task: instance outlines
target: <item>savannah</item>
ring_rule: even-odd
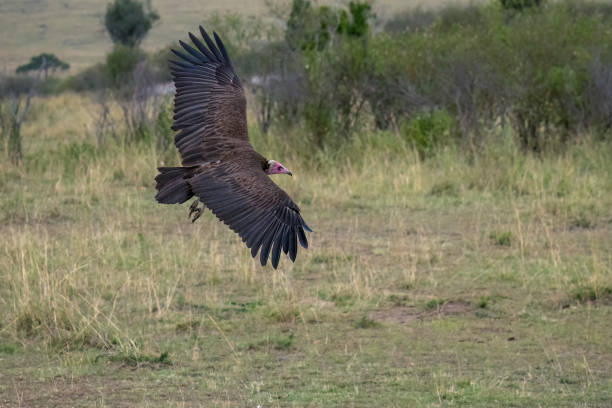
[[[279,2],[187,1],[154,0],[141,8],[158,16],[143,37],[130,46],[110,38],[103,18],[113,3],[141,3],[128,0],[67,2],[4,0],[0,5],[0,238],[0,407],[612,407],[612,50],[612,6],[605,2],[558,1],[404,2],[313,2],[305,0]],[[299,206],[312,231],[294,263],[283,254],[278,268],[262,267],[236,235],[208,211],[192,224],[188,205],[160,205],[154,200],[157,167],[181,164],[173,143],[171,79],[167,64],[171,51],[200,25],[221,35],[246,92],[249,135],[255,150],[290,167],[294,177],[272,176]],[[40,53],[52,53],[71,67],[39,65],[22,74],[15,71]]]

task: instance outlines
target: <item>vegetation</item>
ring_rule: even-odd
[[[4,379],[0,386],[0,400],[6,405],[45,406],[51,399],[60,405],[271,406],[605,406],[610,399],[612,264],[609,249],[612,244],[612,150],[608,142],[586,135],[562,154],[545,153],[540,157],[522,152],[514,135],[500,128],[478,155],[466,155],[461,149],[437,146],[423,160],[413,144],[389,131],[362,133],[344,146],[341,154],[329,152],[310,158],[272,134],[263,134],[253,121],[250,131],[257,149],[291,164],[295,177],[275,180],[297,200],[313,229],[312,244],[293,265],[285,259],[277,270],[260,268],[236,236],[207,212],[196,224],[189,223],[186,206],[161,207],[153,201],[155,166],[179,162],[174,150],[161,150],[148,140],[127,143],[121,106],[110,104],[109,119],[117,136],[97,145],[96,128],[89,120],[98,107],[83,95],[68,94],[38,100],[24,126],[25,158],[18,168],[3,159],[0,169],[3,240],[0,245],[0,369]]]
[[[540,6],[543,0],[500,0],[502,7],[508,9],[512,9],[520,11],[527,8]]]
[[[338,145],[372,123],[379,129],[414,127],[411,123],[439,110],[450,114],[452,131],[446,142],[454,141],[471,146],[481,144],[489,129],[498,125],[509,126],[519,135],[523,148],[535,151],[562,146],[587,128],[595,132],[608,129],[610,114],[605,107],[610,94],[609,72],[612,66],[610,23],[607,7],[571,2],[557,2],[530,9],[525,2],[522,14],[516,15],[495,4],[459,8],[452,6],[426,18],[427,26],[410,12],[394,22],[392,31],[373,34],[366,29],[372,21],[366,4],[351,2],[349,8],[353,21],[363,25],[358,29],[345,29],[347,11],[323,6],[316,8],[305,0],[295,0],[289,19],[285,38],[287,53],[282,53],[266,75],[278,80],[262,83],[270,97],[264,99],[271,109],[270,117],[281,124],[304,123],[310,130],[318,147]],[[294,37],[302,41],[296,47]]]
[[[166,86],[168,49],[148,53],[132,45],[116,44],[103,61],[71,76],[41,81],[25,75],[0,77],[0,255],[0,406],[397,406],[604,407],[612,400],[612,254],[611,38],[612,6],[591,2],[500,2],[407,11],[383,22],[369,3],[354,0],[340,7],[296,0],[263,16],[213,15],[205,24],[221,34],[247,89],[249,129],[255,149],[290,166],[295,177],[274,179],[298,202],[313,232],[310,246],[294,264],[283,258],[278,270],[262,269],[235,235],[208,213],[191,225],[186,205],[161,207],[153,198],[156,168],[181,162],[172,144],[172,102]],[[11,129],[19,121],[18,149]]]
[[[58,69],[62,70],[66,70],[70,67],[68,63],[61,61],[58,57],[53,54],[43,53],[38,55],[31,58],[29,63],[19,66],[16,70],[17,73],[27,73],[33,71],[43,70],[45,79],[49,78],[48,77],[48,71],[54,72]]]
[[[256,109],[260,130],[289,134],[294,127],[309,129],[310,155],[321,149],[337,149],[359,133],[370,129],[391,130],[404,134],[415,143],[423,155],[434,141],[413,132],[428,120],[437,121],[435,133],[445,135],[437,143],[456,144],[469,149],[477,149],[496,126],[510,127],[518,136],[524,149],[536,152],[562,149],[586,131],[606,138],[611,125],[612,110],[607,102],[612,96],[612,36],[608,28],[612,20],[612,10],[607,4],[574,2],[495,2],[466,6],[447,6],[437,11],[409,10],[387,22],[383,31],[370,29],[378,20],[369,3],[353,1],[343,7],[313,4],[310,0],[295,0],[286,12],[272,12],[266,19],[236,15],[212,16],[206,24],[224,35],[237,69],[257,102]],[[153,83],[171,80],[166,61],[172,55],[166,50],[149,56],[130,46],[119,45],[108,55],[105,63],[68,78],[60,85],[41,87],[48,90],[96,90],[128,86],[139,62],[147,63],[140,70],[148,75],[147,81]]]
[[[153,25],[153,23],[159,19],[159,15],[151,9],[150,0],[146,4],[146,8],[139,0],[114,0],[114,2],[108,4],[104,22],[106,29],[114,43],[132,47],[139,45]]]

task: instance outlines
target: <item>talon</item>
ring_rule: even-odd
[[[199,199],[197,199],[190,205],[189,210],[190,208],[189,214],[189,218],[191,218],[193,214],[199,210],[198,207],[198,206],[200,203]]]
[[[197,208],[195,212],[195,214],[191,221],[192,221],[193,224],[202,214],[203,212],[203,209],[201,208]]]
[[[189,218],[191,218],[192,223],[196,221],[201,216],[204,211],[205,207],[204,204],[199,201],[199,199],[196,199],[190,206]],[[202,204],[202,207],[199,207],[199,204]]]

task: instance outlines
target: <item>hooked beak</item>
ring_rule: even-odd
[[[288,170],[287,170],[286,174],[289,174],[287,175],[292,176],[292,172]]]

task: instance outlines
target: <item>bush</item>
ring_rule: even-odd
[[[426,29],[433,24],[437,17],[436,11],[429,9],[423,9],[419,7],[394,14],[394,16],[384,23],[384,31],[393,35],[397,35],[406,32],[413,32]]]
[[[258,18],[249,18],[235,14],[211,16],[206,23],[221,34],[244,85],[251,88],[253,96],[249,98],[263,133],[274,127],[286,134],[296,134],[288,128],[306,129],[309,147],[327,149],[340,147],[364,129],[395,130],[426,157],[435,145],[458,142],[473,149],[486,145],[486,134],[502,135],[498,128],[512,128],[523,148],[536,152],[565,146],[586,130],[595,130],[608,137],[612,123],[612,32],[608,28],[612,22],[612,6],[595,3],[568,2],[550,2],[543,6],[536,0],[463,6],[448,6],[435,10],[406,12],[389,21],[382,32],[370,29],[374,17],[368,3],[352,1],[344,6],[319,6],[308,0],[293,0],[284,25],[270,24]],[[114,85],[123,101],[133,97],[134,69],[145,60],[144,54],[132,47],[118,45],[108,57],[106,64],[70,78],[66,86],[79,90]],[[170,78],[167,66],[168,50],[162,50],[140,67],[149,87]]]
[[[449,143],[451,134],[451,129],[453,121],[450,115],[445,110],[435,110],[428,112],[421,112],[413,116],[407,123],[402,126],[402,134],[405,140],[413,146],[419,153],[422,158],[426,157],[434,153],[436,148]]]
[[[107,55],[106,62],[106,67],[111,83],[116,87],[130,80],[133,72],[139,62],[145,58],[144,53],[137,48],[119,44],[115,46],[112,52]]]
[[[506,9],[511,9],[521,11],[528,8],[536,7],[540,6],[543,2],[543,0],[500,0],[502,7]]]
[[[69,77],[65,80],[59,90],[69,90],[79,92],[93,91],[111,87],[112,83],[107,67],[105,63],[99,63]]]
[[[19,95],[26,94],[29,92],[36,80],[33,76],[14,75],[8,76],[0,75],[0,99],[8,95]]]

